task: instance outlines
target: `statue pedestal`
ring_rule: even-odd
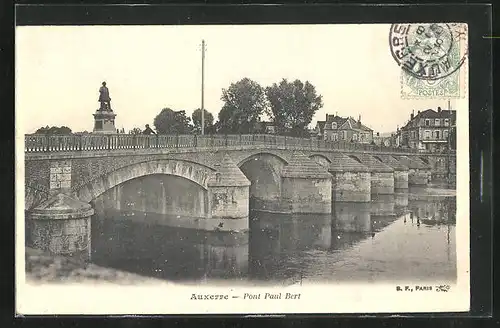
[[[94,119],[94,126],[93,133],[110,134],[116,134],[117,132],[115,125],[115,119],[116,115],[111,111],[104,110],[98,109],[94,115],[93,113]]]

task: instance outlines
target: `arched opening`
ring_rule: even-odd
[[[359,163],[363,164],[362,163],[361,160],[356,156],[352,155],[347,155],[352,159],[353,159]]]
[[[240,169],[251,182],[250,190],[251,206],[253,208],[259,208],[270,202],[278,201],[281,195],[281,175],[280,173],[285,164],[284,160],[272,154],[257,154],[248,158],[239,165]]]
[[[425,164],[429,164],[429,162],[427,158],[423,157],[419,157]]]
[[[254,160],[250,160],[244,163],[240,168],[245,175],[251,182],[250,191],[250,197],[260,200],[271,200],[279,198],[280,194],[280,185],[281,183],[279,174],[276,171],[269,163],[256,157]]]
[[[163,174],[154,174],[128,180],[111,188],[91,201],[95,211],[91,224],[91,234],[92,262],[102,266],[114,268],[147,276],[176,281],[185,280],[199,280],[221,265],[233,267],[235,276],[247,269],[248,246],[226,244],[210,237],[210,233],[198,229],[198,222],[205,220],[208,212],[208,191],[198,184],[186,178]]]
[[[207,190],[194,182],[182,177],[164,174],[153,174],[132,179],[111,188],[91,201],[96,212],[115,210],[127,212],[127,211],[191,217],[205,217],[208,212]]]

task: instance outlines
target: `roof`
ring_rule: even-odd
[[[416,156],[410,156],[412,157],[408,157],[411,159],[412,159],[412,160],[417,162],[423,166],[423,168],[430,169],[432,168],[430,164],[426,163],[418,157]]]
[[[412,159],[407,156],[402,155],[398,156],[399,155],[393,155],[394,159],[395,158],[404,165],[410,168],[411,169],[424,169],[426,168],[425,165],[421,164],[421,163],[416,161]]]
[[[300,152],[294,152],[290,159],[288,163],[282,170],[282,177],[301,178],[322,178],[329,179],[333,176],[323,167]]]
[[[325,124],[327,122],[323,121],[317,121],[317,127],[319,127],[321,135],[323,133]]]
[[[382,155],[378,156],[378,155],[376,156],[380,157],[385,164],[393,168],[394,170],[399,171],[406,171],[409,169],[408,166],[404,165],[404,164],[397,160],[393,157],[389,155]]]
[[[366,166],[370,167],[372,170],[372,172],[393,172],[394,170],[392,167],[385,164],[374,157],[370,155],[366,154],[356,154],[355,156],[360,159],[362,163]]]
[[[91,205],[69,195],[58,193],[33,209],[31,214],[33,218],[44,219],[50,218],[51,219],[58,219],[79,218],[91,216],[94,212]]]
[[[249,186],[251,183],[229,156],[228,154],[225,154],[223,159],[220,164],[214,164],[217,171],[213,173],[208,183],[209,186],[216,186],[220,187],[224,186]]]
[[[356,129],[358,129],[366,131],[374,131],[360,122],[355,120],[354,118],[350,117],[348,119],[347,117],[347,122],[350,124],[351,128]]]
[[[413,122],[422,118],[427,119],[425,118],[432,119],[440,118],[443,119],[449,118],[453,121],[457,120],[456,119],[456,111],[454,110],[439,110],[439,106],[437,111],[436,111],[432,109],[428,109],[420,112],[412,119],[403,127],[403,129],[407,127]]]
[[[347,117],[347,118],[335,115],[331,115],[327,114],[326,121],[317,121],[317,125],[320,129],[320,133],[323,133],[324,129],[331,130],[331,123],[337,123],[338,130],[342,127],[347,127],[346,124],[348,124],[348,129],[357,129],[365,131],[374,131],[368,127],[360,122],[356,121],[353,117]]]
[[[332,153],[325,154],[331,161],[330,168],[329,166],[329,171],[336,172],[371,172],[370,168],[366,166],[352,158],[342,153],[336,152]]]

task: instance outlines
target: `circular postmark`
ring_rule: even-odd
[[[424,80],[437,80],[449,76],[459,69],[466,59],[466,44],[464,44],[464,32],[460,29],[460,25],[441,23],[428,23],[424,24],[395,24],[391,25],[389,37],[390,47],[391,53],[397,63],[405,71],[416,78]]]

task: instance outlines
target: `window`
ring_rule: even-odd
[[[437,130],[435,132],[435,138],[438,139],[440,138],[440,132],[441,131]]]
[[[357,141],[357,134],[353,134],[353,141]]]
[[[343,139],[346,140],[347,138],[347,131],[343,131]]]
[[[336,133],[334,133],[332,137],[334,138],[332,138],[334,142],[335,141],[338,141],[338,134]]]
[[[425,130],[427,131],[424,131],[424,139],[430,139],[430,135],[431,135],[429,130]]]
[[[430,121],[431,120],[427,119],[425,121],[425,126],[430,126]]]
[[[444,120],[444,126],[449,126],[449,119],[447,118],[445,119]]]
[[[333,130],[334,129],[337,129],[337,123],[335,122],[333,122],[331,126]]]
[[[411,138],[414,139],[415,139],[415,131],[411,131]]]
[[[449,135],[449,132],[445,130],[444,132],[443,130],[443,138],[447,140]]]
[[[437,126],[440,126],[440,119],[435,119],[435,124],[433,125]]]

